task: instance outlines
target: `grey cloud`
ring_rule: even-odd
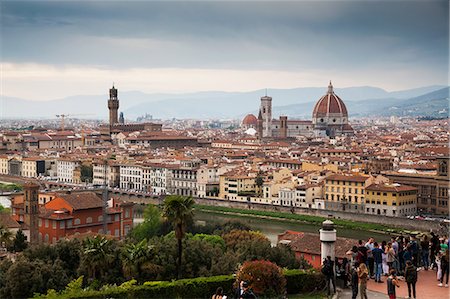
[[[122,68],[135,67],[249,68],[288,69],[317,68],[335,68],[406,67],[412,63],[444,70],[448,64],[448,1],[405,1],[385,2],[381,1],[259,2],[144,2],[115,1],[81,2],[27,2],[2,2],[2,59],[6,61],[63,64],[105,65]]]

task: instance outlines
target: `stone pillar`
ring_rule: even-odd
[[[336,232],[334,223],[330,220],[326,220],[322,223],[322,227],[320,230],[321,252],[321,261],[322,261],[328,257],[326,256],[330,256],[332,261],[336,260],[335,259],[335,252]]]

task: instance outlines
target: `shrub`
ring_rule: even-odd
[[[237,275],[237,283],[244,281],[248,282],[251,288],[256,295],[263,296],[274,297],[283,295],[285,293],[286,281],[282,271],[277,265],[268,261],[252,261],[250,262],[245,262],[242,266]]]
[[[313,270],[285,270],[284,275],[286,279],[287,286],[287,290],[286,290],[288,294],[308,293],[310,292],[323,290],[325,287],[325,277],[320,272],[316,272]]]
[[[156,281],[146,282],[142,285],[135,285],[135,281],[132,280],[120,286],[105,285],[98,291],[90,289],[82,289],[82,285],[83,276],[73,281],[62,291],[58,293],[54,290],[48,290],[47,295],[43,295],[35,294],[34,298],[60,298],[65,299],[86,298],[181,298],[210,298],[215,292],[218,287],[222,287],[226,296],[233,297],[233,285],[235,278],[231,275],[220,275],[222,276],[204,277],[200,277],[192,279],[184,279],[176,281]],[[288,294],[305,293],[323,289],[325,285],[325,280],[322,274],[314,271],[292,270],[288,270],[283,272],[287,283],[286,288]],[[265,294],[262,296],[276,296],[276,294],[271,295]]]

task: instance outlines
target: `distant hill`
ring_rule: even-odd
[[[249,112],[257,113],[261,96],[265,94],[265,90],[258,90],[246,92],[227,92],[215,91],[180,94],[149,94],[138,91],[128,91],[122,92],[119,88],[120,111],[124,112],[126,118],[133,119],[147,113],[152,115],[156,118],[229,118],[240,117]],[[0,97],[0,118],[55,118],[55,114],[72,114],[79,118],[91,118],[104,119],[108,118],[107,103],[107,93],[101,95],[78,95],[50,101],[34,101],[4,96]],[[430,86],[400,91],[388,92],[380,88],[368,86],[361,87],[335,88],[335,92],[345,101],[351,114],[357,116],[372,113],[380,107],[380,103],[387,107],[391,107],[406,100],[440,90],[444,86]],[[268,94],[273,97],[274,116],[281,114],[292,116],[311,117],[312,108],[315,103],[326,91],[326,87],[308,87],[306,88],[282,89],[269,89]]]
[[[423,116],[444,117],[449,115],[449,87],[445,87],[422,95],[406,99],[396,98],[391,97],[387,98],[376,98],[359,101],[346,101],[344,100],[350,115],[354,117],[369,116]],[[313,108],[316,102],[310,102],[306,103],[274,107],[273,109],[275,116],[284,115],[303,118],[311,118]],[[404,92],[405,95],[412,94],[409,92]],[[419,92],[425,89],[418,89]],[[399,94],[397,91],[395,94]]]

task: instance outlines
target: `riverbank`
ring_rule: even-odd
[[[327,219],[326,217],[279,212],[254,210],[244,210],[233,208],[217,206],[201,205],[195,205],[195,208],[201,211],[226,215],[232,215],[274,220],[295,223],[303,223],[314,224],[320,226],[323,221]],[[333,218],[333,221],[337,227],[345,228],[355,230],[374,232],[384,234],[393,234],[395,235],[400,234],[421,233],[417,231],[412,232],[404,229],[393,229],[389,226],[380,224],[368,223]]]

